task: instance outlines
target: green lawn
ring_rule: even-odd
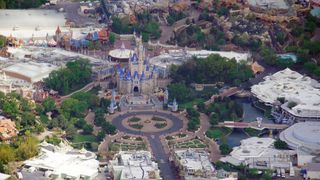
[[[254,136],[258,136],[258,135],[261,131],[251,128],[245,128],[244,130],[249,136],[253,137]]]
[[[97,140],[95,136],[93,135],[87,135],[77,134],[74,136],[73,143],[88,142],[97,142]]]
[[[222,127],[224,128],[220,128],[214,127],[215,128],[210,128],[206,133],[207,137],[214,139],[220,138],[224,136],[226,136],[233,131],[231,130],[233,129]]]
[[[191,108],[195,105],[201,102],[205,102],[205,100],[200,98],[196,98],[198,99],[195,99],[192,101],[186,103],[180,104],[179,103],[179,108],[185,109],[190,108]]]

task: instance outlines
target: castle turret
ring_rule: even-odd
[[[174,98],[172,106],[172,111],[174,112],[178,111],[178,103],[177,103],[175,98]]]

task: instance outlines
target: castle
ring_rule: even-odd
[[[119,64],[118,68],[117,79],[117,84],[118,92],[122,94],[132,94],[136,95],[141,94],[151,95],[154,91],[157,86],[158,88],[158,72],[155,66],[150,67],[146,53],[142,43],[142,39],[135,36],[136,46],[134,54],[130,54],[128,65],[129,66],[125,68],[121,68]]]

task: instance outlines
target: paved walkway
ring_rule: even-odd
[[[210,160],[214,162],[218,161],[220,158],[220,154],[219,147],[216,142],[211,139],[206,137],[205,133],[211,126],[208,116],[200,112],[200,123],[201,125],[199,130],[195,132],[190,132],[186,130],[187,126],[188,120],[183,113],[171,113],[167,111],[158,110],[156,111],[144,111],[124,112],[108,116],[107,119],[113,123],[118,129],[118,133],[112,136],[108,135],[106,137],[99,147],[99,152],[107,152],[109,149],[109,144],[114,141],[121,139],[122,135],[129,134],[132,136],[142,136],[149,141],[149,144],[152,151],[153,155],[158,162],[162,175],[165,180],[177,179],[179,177],[174,170],[173,164],[169,161],[170,151],[167,140],[165,138],[166,136],[181,133],[187,134],[187,137],[180,138],[173,140],[177,143],[187,141],[193,139],[197,137],[206,143],[209,147],[208,149],[210,153]],[[164,130],[160,132],[142,132],[138,130],[129,129],[123,125],[122,121],[132,116],[137,116],[140,115],[154,115],[168,119],[172,121],[173,123],[172,127]]]
[[[152,148],[153,155],[158,162],[162,175],[165,180],[172,180],[177,179],[177,175],[174,170],[175,169],[169,160],[169,154],[163,145],[164,141],[159,137],[162,135],[166,135],[171,133],[176,132],[183,128],[185,123],[179,118],[171,113],[163,111],[137,111],[133,112],[126,112],[121,114],[117,116],[115,115],[108,117],[108,119],[112,119],[112,123],[117,127],[120,133],[116,135],[112,139],[119,138],[123,132],[127,134],[139,135],[147,137],[150,144],[151,150]],[[143,132],[136,130],[129,129],[122,125],[122,121],[127,118],[132,116],[136,116],[139,115],[153,115],[165,118],[170,120],[173,122],[173,126],[160,132],[149,133],[147,132]],[[108,150],[108,144],[111,142],[111,138],[107,138],[100,144],[99,151]]]

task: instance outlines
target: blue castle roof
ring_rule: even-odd
[[[145,79],[145,75],[144,71],[142,71],[141,78],[139,79],[144,80]]]
[[[136,70],[134,73],[134,78],[138,78],[138,72]]]
[[[127,73],[127,77],[126,78],[127,80],[131,80],[131,74],[129,70]]]

